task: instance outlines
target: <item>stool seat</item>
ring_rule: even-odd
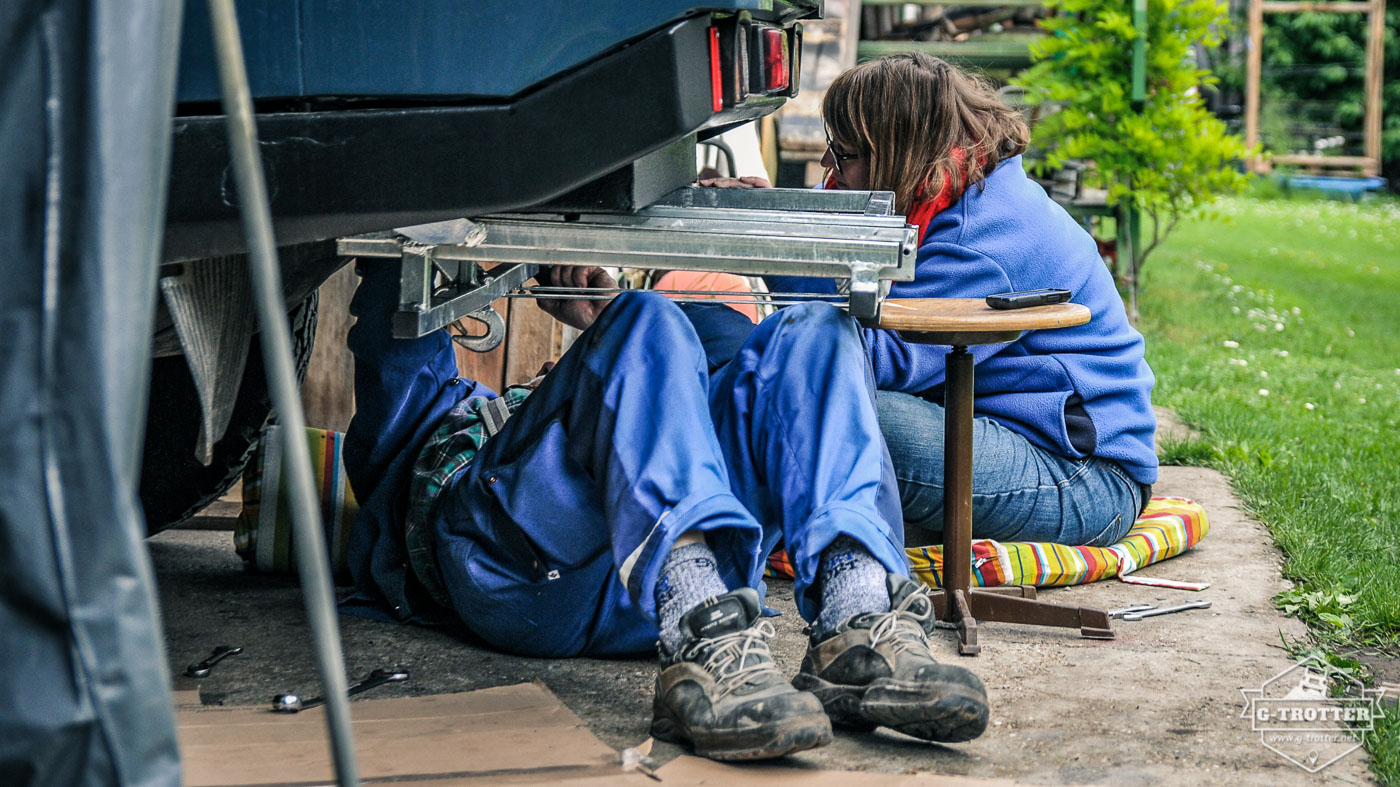
[[[1009,310],[992,309],[983,299],[886,299],[882,305],[877,328],[899,331],[906,340],[918,343],[950,345],[973,345],[1006,343],[1016,340],[1022,331],[1062,328],[1087,323],[1091,317],[1090,309],[1080,304],[1065,303]]]

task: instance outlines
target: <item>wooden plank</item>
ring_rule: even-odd
[[[305,380],[300,390],[307,426],[344,432],[347,428],[354,411],[354,369],[353,358],[346,345],[348,332],[355,319],[349,313],[349,305],[359,281],[352,265],[345,265],[319,288],[319,307],[315,341]]]
[[[1382,92],[1385,24],[1385,0],[1373,0],[1370,11],[1369,32],[1366,53],[1364,143],[1364,152],[1366,157],[1378,162],[1381,156],[1383,96]],[[1368,174],[1379,174],[1378,166],[1376,171]]]
[[[1329,13],[1366,13],[1372,8],[1372,2],[1315,2],[1308,0],[1272,0],[1262,3],[1262,13],[1299,13],[1306,12]]]
[[[506,360],[510,338],[508,333],[505,341],[489,352],[481,353],[471,351],[458,345],[455,349],[460,377],[479,381],[498,392],[504,390]],[[502,316],[508,327],[510,323],[510,299],[502,298],[494,302],[493,306]],[[465,324],[471,327],[472,321],[466,319]]]
[[[1291,164],[1302,164],[1341,167],[1361,167],[1375,164],[1378,160],[1365,156],[1325,156],[1309,154],[1286,154],[1273,156],[1274,163]]]
[[[541,309],[536,301],[521,299],[513,302],[508,325],[508,336],[504,375],[504,385],[523,383],[534,377],[545,361],[554,360],[555,328],[558,323]]]
[[[1335,170],[1341,169],[1348,170],[1358,170],[1367,175],[1379,175],[1380,165],[1379,160],[1363,156],[1328,156],[1306,155],[1279,155],[1272,158],[1273,164],[1304,166]]]
[[[904,52],[919,51],[946,60],[993,68],[1016,68],[1030,65],[1029,43],[1039,37],[1034,35],[1008,34],[993,37],[989,35],[963,42],[939,41],[922,42],[906,41],[861,41],[858,50],[858,56],[861,61]]]
[[[1246,69],[1245,143],[1247,150],[1253,150],[1258,144],[1258,126],[1260,106],[1260,86],[1262,55],[1263,21],[1262,12],[1262,0],[1250,0],[1248,11],[1248,45]],[[1256,172],[1261,171],[1259,160],[1256,156],[1250,163],[1250,170]]]

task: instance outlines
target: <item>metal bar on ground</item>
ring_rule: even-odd
[[[345,673],[326,547],[317,502],[291,351],[290,333],[285,314],[268,197],[259,154],[250,92],[233,0],[208,0],[235,180],[249,252],[250,269],[271,398],[280,415],[286,442],[288,485],[292,492],[291,506],[296,560],[315,647],[317,665],[327,701],[327,723],[337,781],[342,786],[359,784],[351,729]]]

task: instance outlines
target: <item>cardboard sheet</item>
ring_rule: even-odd
[[[656,784],[639,773],[622,773],[617,753],[599,740],[539,682],[464,693],[353,702],[352,711],[355,743],[361,778],[365,783],[411,782],[416,785],[479,784]],[[333,781],[323,707],[292,714],[278,714],[262,708],[184,707],[176,710],[187,785],[197,787],[232,785],[309,785]]]
[[[765,787],[921,787],[1012,787],[1017,783],[1007,780],[927,773],[901,774],[824,770],[781,762],[752,764],[726,764],[691,756],[680,756],[657,770],[657,775],[667,787],[696,787],[703,785],[718,787],[734,787],[738,785],[761,785]]]
[[[549,785],[568,787],[659,784],[638,772],[623,773],[617,752],[595,737],[542,683],[538,682],[464,693],[353,702],[351,706],[360,776],[366,784],[412,783],[416,787],[443,787],[466,784]],[[197,688],[177,684],[177,717],[187,787],[223,787],[229,785],[319,785],[333,782],[323,708],[292,714],[275,714],[264,708],[197,706]],[[1014,784],[1008,781],[930,774],[895,774],[820,770],[796,760],[753,764],[724,764],[693,756],[679,756],[656,771],[661,784],[672,787],[753,785],[819,787],[982,787]]]

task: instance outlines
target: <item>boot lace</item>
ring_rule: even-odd
[[[700,662],[701,667],[715,678],[719,696],[724,697],[745,686],[751,679],[774,669],[771,653],[767,640],[776,634],[772,624],[765,619],[744,630],[707,639],[701,642],[703,658]]]
[[[916,590],[910,592],[895,608],[875,619],[870,628],[870,644],[872,648],[884,641],[888,641],[896,652],[906,651],[928,653],[930,648],[923,625],[933,614],[933,604],[927,586],[921,586]]]

